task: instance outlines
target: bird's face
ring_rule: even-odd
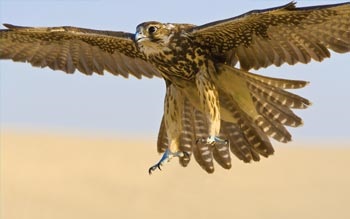
[[[146,22],[141,24],[137,26],[135,37],[135,41],[139,44],[140,43],[144,43],[149,42],[161,44],[164,46],[169,42],[173,34],[175,27],[174,25],[170,24],[164,24],[157,22],[151,21],[153,22]]]
[[[175,29],[175,25],[171,24],[164,24],[157,22],[151,21],[153,22],[146,22],[141,24],[137,26],[135,37],[135,41],[140,51],[144,53],[148,57],[153,56],[163,52],[163,51],[168,50],[169,43],[174,35]]]

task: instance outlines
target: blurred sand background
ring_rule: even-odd
[[[208,175],[196,163],[191,162],[189,167],[183,169],[175,159],[161,170],[149,177],[147,168],[161,157],[155,152],[155,139],[137,138],[133,139],[86,135],[51,134],[39,132],[2,131],[1,139],[1,219],[26,219],[129,218],[292,218],[350,218],[350,142],[338,143],[332,145],[295,142],[286,146],[275,144],[276,154],[268,159],[264,159],[258,163],[244,164],[233,158],[233,168],[228,171],[217,167],[214,175]]]

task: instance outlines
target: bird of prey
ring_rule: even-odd
[[[297,8],[294,2],[279,7],[252,11],[239,16],[198,26],[190,24],[162,23],[154,21],[142,23],[137,26],[135,34],[122,32],[95,30],[68,26],[54,27],[26,27],[4,24],[7,29],[0,30],[0,58],[23,62],[28,62],[37,67],[48,67],[52,69],[72,73],[76,70],[88,75],[95,73],[102,75],[107,71],[115,75],[142,77],[162,77],[166,85],[164,112],[159,131],[157,149],[163,155],[159,162],[148,170],[151,173],[173,157],[178,157],[182,166],[187,166],[192,155],[202,168],[209,173],[214,172],[214,161],[227,170],[231,167],[231,152],[244,162],[259,161],[260,156],[267,157],[275,152],[269,138],[282,142],[291,142],[291,135],[285,126],[296,127],[302,125],[302,120],[291,109],[303,109],[311,105],[310,101],[287,90],[301,88],[307,85],[306,81],[285,79],[268,77],[252,73],[251,69],[265,68],[271,65],[279,66],[285,64],[308,63],[312,60],[321,61],[330,56],[330,50],[339,53],[350,52],[350,2],[339,4]]]

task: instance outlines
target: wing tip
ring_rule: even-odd
[[[14,25],[6,23],[3,23],[2,25],[7,28],[10,29],[14,26]]]
[[[9,29],[21,28],[20,27],[20,26],[13,25],[8,23],[3,23],[3,26]]]
[[[11,29],[9,30],[14,29],[20,29],[25,28],[29,28],[31,27],[24,26],[20,26],[7,23],[3,23],[2,25],[8,29]]]

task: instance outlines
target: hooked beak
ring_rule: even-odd
[[[146,39],[146,37],[143,33],[137,32],[135,35],[135,40],[136,42],[140,42]]]

